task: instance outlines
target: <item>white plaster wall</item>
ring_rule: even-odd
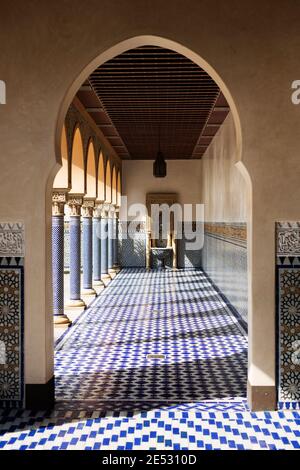
[[[243,177],[239,170],[235,165],[237,160],[236,149],[236,140],[234,123],[231,113],[229,114],[202,158],[203,178],[203,202],[205,205],[205,222],[246,222],[247,202],[246,185]]]
[[[173,192],[178,194],[178,202],[181,204],[193,204],[201,202],[201,160],[167,160],[167,176],[164,178],[155,178],[153,175],[153,161],[143,160],[136,160],[134,161],[124,161],[122,167],[122,195],[126,195],[128,199],[128,205],[136,203],[146,204],[146,194],[149,192]],[[124,207],[121,210],[121,218],[125,218]]]

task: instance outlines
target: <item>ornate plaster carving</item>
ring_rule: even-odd
[[[25,257],[25,245],[24,224],[20,222],[14,222],[10,223],[8,222],[0,223],[0,257]]]
[[[64,208],[66,201],[66,192],[58,191],[54,191],[52,194],[52,215],[55,216],[63,216],[64,214]]]
[[[300,256],[300,228],[294,228],[288,227],[284,228],[278,227],[277,232],[277,255],[282,256]]]
[[[70,209],[69,215],[72,216],[80,216],[81,214],[81,207],[83,202],[83,198],[80,196],[72,196],[72,195],[68,197],[68,205]]]
[[[83,201],[82,210],[82,216],[90,218],[94,216],[93,215],[95,203],[94,199],[86,199]]]

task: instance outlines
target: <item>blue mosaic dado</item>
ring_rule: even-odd
[[[210,224],[209,231],[205,231],[204,246],[202,252],[202,265],[204,270],[237,310],[247,323],[248,309],[248,290],[247,267],[247,252],[245,236],[246,228],[246,224]]]
[[[120,263],[122,267],[146,267],[146,237],[145,222],[138,222],[138,220],[135,224],[127,222],[119,222],[119,243]]]
[[[300,406],[300,222],[279,222],[276,224],[277,256],[277,286],[276,290],[277,294],[278,341],[278,375],[279,389],[278,398],[280,407],[294,409]]]
[[[134,224],[130,223],[130,236],[126,238],[125,234],[128,233],[129,222],[120,222],[119,227],[119,249],[121,264],[124,267],[146,267],[146,242],[147,242],[145,226],[145,222],[135,222]],[[195,222],[188,223],[186,222],[182,231],[183,237],[177,241],[177,259],[178,267],[188,269],[201,267],[201,263],[202,255],[201,250],[202,246],[193,247],[193,249],[188,248],[188,244],[195,240],[195,235],[196,226]],[[202,231],[202,227],[197,226],[198,230]],[[172,266],[172,262],[169,262],[168,265]]]
[[[203,234],[203,223],[189,222],[184,222],[182,225],[182,238],[177,240],[177,259],[178,267],[188,269],[194,268],[198,268],[202,267],[202,256]]]
[[[24,403],[24,290],[24,228],[22,223],[2,223],[0,226],[0,250],[1,254],[0,261],[0,407],[15,408],[22,407]]]

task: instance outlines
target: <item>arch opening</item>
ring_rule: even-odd
[[[166,39],[150,36],[142,36],[127,40],[105,51],[84,68],[83,72],[76,78],[67,93],[59,113],[56,134],[62,135],[61,130],[69,107],[76,92],[96,68],[117,56],[133,48],[152,45],[172,50],[188,58],[208,73],[219,87],[229,106],[232,123],[232,132],[230,136],[234,141],[234,167],[245,176],[245,191],[247,195],[247,219],[245,224],[251,225],[251,182],[248,172],[242,162],[242,138],[240,120],[235,103],[228,89],[216,72],[209,64],[195,53],[177,43]],[[121,183],[124,188],[124,195],[129,187],[126,181],[128,171],[123,169],[125,161],[121,162],[122,172],[121,180],[121,169],[115,165],[115,156],[104,158],[101,150],[98,154],[98,159],[96,159],[97,152],[91,140],[87,147],[86,170],[85,166],[84,145],[79,127],[76,128],[72,141],[71,166],[69,194],[81,194],[109,204],[121,206]],[[236,220],[229,220],[227,226],[221,219],[216,221],[204,221],[204,226],[210,224],[207,228],[207,236],[210,240],[220,235],[225,238],[230,231],[228,238],[232,237]],[[247,249],[246,256],[248,260],[248,283],[251,284],[251,267],[250,263],[251,255],[251,241],[247,235],[247,225],[242,237],[246,233],[245,245]],[[62,149],[56,144],[58,161],[62,158],[64,169],[66,150],[66,138]],[[212,179],[211,192],[217,193],[216,179]],[[251,322],[251,300],[249,296],[247,308],[250,322]],[[213,283],[218,287],[214,273],[212,273]],[[142,249],[136,248],[135,241],[130,247],[134,249]],[[192,255],[186,256],[192,264]],[[249,338],[250,346],[253,339]],[[247,290],[250,297],[252,292]],[[176,174],[176,168],[172,176]],[[241,326],[245,326],[241,320]],[[227,398],[222,395],[222,399]],[[217,164],[214,160],[213,165]]]

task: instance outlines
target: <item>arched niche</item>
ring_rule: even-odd
[[[121,172],[119,169],[117,176],[117,205],[120,206],[121,204]]]
[[[77,194],[85,194],[85,183],[84,158],[83,143],[80,129],[77,125],[73,137],[72,145],[71,164],[71,186],[70,193]]]
[[[112,202],[113,204],[117,204],[117,175],[116,166],[113,167],[112,176],[112,193],[111,191],[112,197]]]
[[[104,159],[102,151],[100,151],[98,166],[98,176],[97,195],[97,199],[103,201],[105,200],[105,172]]]
[[[111,164],[109,159],[108,159],[106,164],[105,183],[105,200],[107,203],[111,203],[112,201],[112,179]]]
[[[60,169],[56,175],[54,180],[53,187],[55,189],[67,189],[69,185],[68,180],[68,146],[67,142],[66,129],[64,124],[62,131],[61,138],[61,159],[62,165]]]
[[[90,139],[88,147],[87,155],[86,176],[86,197],[92,198],[96,198],[96,165],[95,152],[94,145],[92,139]]]

